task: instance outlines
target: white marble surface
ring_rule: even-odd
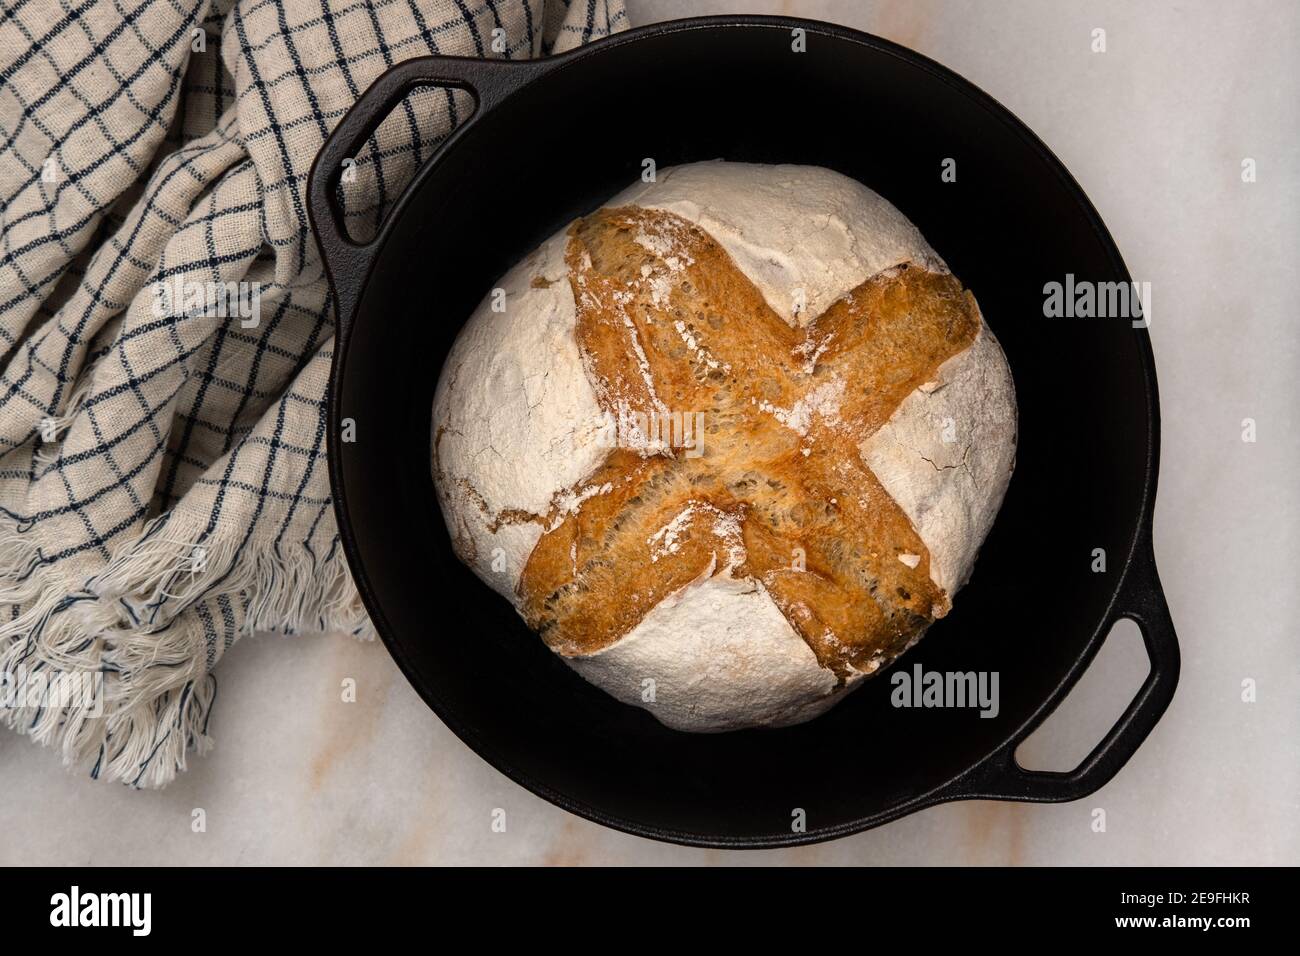
[[[1300,860],[1300,594],[1295,582],[1300,549],[1300,444],[1297,437],[1297,241],[1299,237],[1300,7],[1288,2],[884,2],[699,3],[629,0],[634,24],[705,12],[786,13],[836,21],[883,35],[937,58],[991,93],[1037,131],[1070,168],[1103,214],[1136,278],[1154,283],[1153,332],[1165,425],[1155,547],[1184,652],[1181,686],[1169,712],[1131,763],[1101,792],[1079,803],[1039,806],[974,802],[935,808],[866,834],[810,848],[756,853],[703,851],[666,846],[605,830],[548,805],[506,780],[469,751],[422,705],[378,644],[362,645],[342,636],[241,641],[220,666],[221,692],[212,726],[218,746],[165,792],[137,792],[70,774],[46,751],[8,732],[0,733],[0,863],[814,863],[1294,863]],[[1139,680],[1143,657],[1132,640],[1110,643],[1086,681],[1098,695],[1030,742],[1038,763],[1087,750]],[[340,703],[340,681],[357,678],[358,703]],[[507,809],[507,833],[492,833],[489,816],[495,807]],[[1093,27],[1107,29],[1108,52],[1088,50]],[[1257,159],[1258,183],[1240,182],[1240,161]],[[1242,679],[1257,680],[1258,702],[1240,702]],[[1107,809],[1107,833],[1090,830],[1092,808]],[[1257,420],[1258,442],[1241,442],[1241,420]],[[206,810],[207,833],[191,832],[192,810]]]

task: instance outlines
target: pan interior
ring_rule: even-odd
[[[475,123],[428,174],[400,212],[377,260],[346,349],[338,412],[357,421],[357,442],[340,446],[339,477],[361,584],[389,646],[421,693],[475,750],[517,780],[577,811],[640,833],[708,843],[798,841],[875,823],[980,761],[1058,691],[1067,670],[1093,647],[1133,539],[1144,496],[1150,410],[1142,339],[1126,319],[1045,318],[1043,285],[1058,280],[1127,281],[1119,256],[1078,191],[1018,128],[963,87],[906,57],[847,37],[809,33],[806,53],[792,52],[790,31],[772,25],[655,31],[595,48],[542,78]],[[550,234],[639,177],[646,158],[664,166],[711,159],[829,166],[874,188],[909,216],[977,299],[1013,367],[1020,414],[1018,462],[1005,504],[955,609],[892,669],[997,672],[998,716],[983,718],[976,709],[895,708],[887,671],[813,723],[781,730],[691,736],[666,729],[647,713],[618,703],[573,674],[452,553],[429,476],[430,405],[441,365],[463,321],[506,269]],[[943,160],[956,160],[956,182],[942,181]],[[1094,549],[1105,549],[1108,572],[1094,572]],[[806,832],[791,829],[797,810],[805,811]]]

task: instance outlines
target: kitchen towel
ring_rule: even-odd
[[[213,666],[242,634],[342,631],[368,637],[371,629],[341,552],[325,467],[325,400],[332,343],[333,305],[305,212],[305,179],[318,147],[360,93],[395,61],[427,54],[527,58],[560,51],[627,27],[622,0],[3,0],[0,4],[0,719],[98,776],[145,788],[165,785],[206,747],[216,688]],[[465,92],[425,88],[409,95],[371,139],[340,187],[348,228],[362,238],[372,233],[413,171],[472,105]]]

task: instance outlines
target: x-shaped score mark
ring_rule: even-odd
[[[865,280],[801,328],[782,320],[718,242],[701,228],[669,212],[630,207],[600,210],[571,226],[566,256],[577,312],[575,335],[602,412],[617,417],[704,413],[703,453],[695,458],[677,448],[646,454],[625,446],[613,448],[592,476],[567,493],[568,507],[556,505],[518,583],[525,617],[553,649],[568,655],[590,653],[616,642],[667,596],[705,575],[726,573],[760,583],[821,663],[843,680],[852,668],[871,671],[898,654],[929,622],[948,611],[948,596],[929,578],[930,555],[908,518],[863,460],[858,447],[885,424],[907,395],[934,378],[940,365],[972,344],[981,323],[973,301],[953,276],[902,265]]]

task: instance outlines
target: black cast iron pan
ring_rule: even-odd
[[[1001,106],[952,72],[902,47],[834,25],[780,18],[738,17],[677,21],[638,29],[550,59],[528,62],[427,58],[403,62],[381,77],[341,122],[318,156],[309,183],[310,212],[336,297],[338,317],[329,418],[329,464],[343,546],[372,619],[403,672],[431,707],[470,747],[518,783],[575,813],[634,834],[691,844],[734,847],[782,846],[843,836],[940,802],[962,798],[1067,801],[1095,791],[1125,765],[1173,697],[1179,666],[1178,644],[1153,563],[1151,527],[1159,451],[1156,381],[1148,333],[1125,319],[1047,319],[1043,312],[1045,282],[1130,280],[1115,245],[1079,186],[1039,140]],[[896,666],[999,673],[1000,712],[990,720],[969,709],[893,708],[887,676],[870,681],[824,717],[795,728],[710,735],[683,735],[588,685],[551,654],[508,607],[454,558],[428,472],[431,402],[441,363],[466,317],[507,268],[548,236],[637,178],[647,157],[660,167],[720,157],[737,161],[814,164],[837,169],[883,194],[909,216],[976,297],[1011,361],[1021,413],[1018,462],[1005,504],[954,611]],[[424,165],[373,241],[358,245],[347,238],[334,194],[340,170],[401,97],[420,84],[469,90],[477,111]],[[1150,674],[1127,710],[1083,763],[1070,773],[1027,772],[1014,759],[1015,748],[1067,694],[1119,618],[1139,624],[1151,662]],[[941,181],[943,159],[957,159],[957,182]],[[806,53],[792,51],[793,28],[806,30]],[[344,419],[355,421],[355,442],[339,440]],[[1107,571],[1093,571],[1096,548],[1107,554]]]

